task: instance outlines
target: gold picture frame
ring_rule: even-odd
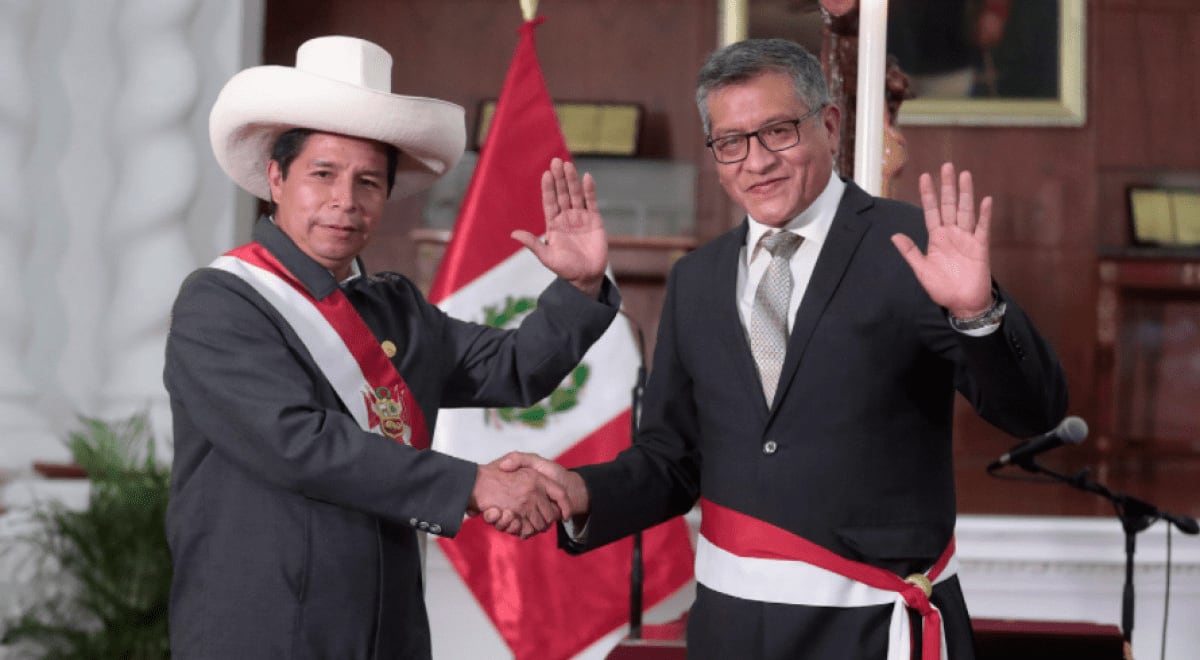
[[[1057,96],[1042,98],[1007,97],[1003,98],[911,98],[901,105],[899,119],[900,124],[920,125],[1083,126],[1086,121],[1086,37],[1085,0],[1048,0],[1057,3],[1057,34],[1041,35],[1036,38],[1055,38],[1057,42]],[[724,0],[719,4],[718,41],[721,46],[752,36],[780,36],[750,34],[750,26],[755,24],[754,12],[775,11],[778,0]]]
[[[575,156],[636,156],[640,131],[643,121],[643,108],[638,104],[611,102],[555,102],[554,107],[568,150]],[[496,109],[497,101],[492,98],[481,103],[475,138],[475,149],[479,150],[484,142]]]
[[[1200,247],[1200,190],[1190,189],[1156,188],[1132,185],[1128,190],[1129,206],[1133,239],[1136,244],[1166,247]]]

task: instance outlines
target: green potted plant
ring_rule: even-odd
[[[168,498],[169,468],[156,461],[153,436],[145,415],[139,415],[115,424],[84,417],[82,429],[70,434],[68,444],[71,454],[90,482],[88,505],[84,510],[72,510],[53,500],[37,504],[32,513],[35,522],[30,533],[19,540],[36,564],[38,592],[17,616],[3,623],[3,641],[17,652],[45,659],[129,659],[168,658],[167,612],[171,575],[171,560],[163,528]]]

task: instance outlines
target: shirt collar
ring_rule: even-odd
[[[361,270],[358,257],[351,264],[351,271],[349,275],[339,282],[339,286],[344,286],[349,284],[362,277],[362,270]]]
[[[253,228],[253,240],[267,249],[309,292],[316,300],[322,300],[340,286],[349,284],[362,277],[364,271],[358,257],[352,262],[350,275],[340,282],[336,281],[332,273],[319,264],[301,250],[275,223],[273,217],[261,216]]]
[[[782,230],[791,231],[803,237],[805,244],[814,244],[819,248],[825,241],[847,184],[833,172],[822,192],[808,207],[782,227]],[[761,223],[747,215],[749,221],[746,242],[746,263],[752,262],[757,255],[757,251],[761,237],[776,228]]]

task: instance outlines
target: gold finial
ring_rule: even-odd
[[[523,17],[526,22],[531,21],[536,17],[538,0],[520,0],[520,4]]]
[[[748,28],[748,0],[725,0],[719,4],[719,42],[718,46],[725,46],[747,38]]]

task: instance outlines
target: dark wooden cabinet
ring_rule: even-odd
[[[1159,508],[1195,515],[1200,488],[1194,485],[1200,472],[1200,301],[1200,253],[1149,251],[1129,251],[1100,258],[1097,266],[1099,285],[1097,302],[1095,377],[1096,409],[1091,429],[1103,476],[1134,491],[1152,490]],[[1158,487],[1159,483],[1176,483],[1174,488]]]
[[[1116,626],[1076,622],[1038,621],[1003,619],[972,619],[975,637],[977,660],[1061,660],[1067,658],[1086,658],[1090,660],[1121,660],[1124,656],[1122,635]],[[685,660],[686,648],[684,641],[684,619],[663,624],[645,626],[639,639],[625,639],[607,656],[607,660]]]

